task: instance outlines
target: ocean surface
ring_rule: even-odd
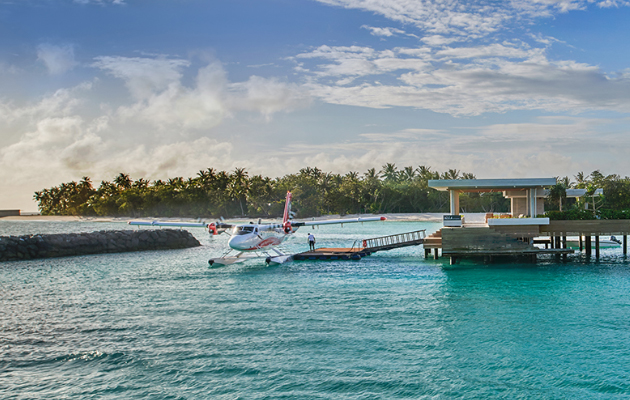
[[[422,246],[374,254],[359,261],[304,261],[269,267],[261,260],[211,269],[206,260],[223,253],[228,237],[211,238],[201,229],[188,228],[202,241],[203,247],[181,250],[112,254],[18,262],[0,263],[0,399],[305,399],[613,399],[630,398],[630,263],[619,248],[603,250],[599,261],[579,254],[563,262],[550,257],[533,264],[515,262],[486,265],[468,261],[450,267],[448,259],[424,260]],[[440,223],[382,222],[316,228],[317,246],[350,246],[354,240],[422,229],[437,231]],[[0,235],[130,229],[121,223],[71,222],[16,222],[0,220]],[[288,251],[307,251],[307,229],[302,228],[287,244]]]

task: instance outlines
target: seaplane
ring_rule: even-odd
[[[363,222],[386,221],[386,217],[366,217],[297,222],[292,220],[293,214],[291,210],[292,193],[287,191],[282,223],[263,224],[259,219],[258,223],[240,224],[230,224],[220,221],[209,223],[202,222],[196,223],[148,221],[128,221],[129,225],[145,226],[196,227],[206,228],[211,235],[218,235],[222,233],[227,233],[231,236],[228,241],[229,250],[220,257],[209,259],[210,266],[221,266],[228,265],[254,258],[265,258],[266,264],[281,264],[292,260],[292,256],[281,251],[278,247],[295,233],[301,226],[312,226]]]

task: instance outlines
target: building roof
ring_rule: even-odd
[[[570,198],[574,198],[581,197],[585,195],[587,191],[586,189],[566,189],[566,197]],[[593,192],[593,196],[602,195],[603,195],[603,189],[599,188],[601,189],[596,189],[594,193]]]
[[[450,180],[428,180],[428,186],[437,190],[445,191],[450,190],[476,190],[480,189],[487,190],[529,189],[530,188],[537,188],[553,186],[557,183],[556,178],[535,178],[533,179],[472,179]]]

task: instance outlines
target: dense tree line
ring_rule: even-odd
[[[293,208],[301,218],[329,214],[407,212],[436,212],[448,210],[448,195],[428,188],[427,184],[429,179],[446,179],[475,178],[472,174],[461,173],[457,170],[450,170],[440,173],[426,166],[398,169],[395,164],[388,163],[381,170],[371,169],[364,173],[350,172],[344,175],[328,173],[316,168],[306,167],[296,173],[273,179],[259,175],[250,176],[244,168],[238,168],[231,172],[210,169],[199,171],[195,177],[185,179],[181,177],[172,178],[165,181],[132,180],[128,174],[121,173],[112,181],[102,181],[96,189],[88,176],[77,182],[70,182],[36,192],[34,198],[38,202],[40,212],[45,215],[142,216],[232,217],[237,216],[264,217],[282,216],[286,191],[293,191]],[[495,194],[479,195],[472,194],[461,199],[463,209],[504,211],[508,205],[502,197]]]
[[[287,190],[293,191],[293,208],[301,218],[330,214],[449,212],[449,194],[428,188],[428,181],[432,179],[476,179],[473,174],[451,169],[444,172],[434,171],[428,166],[397,168],[395,164],[388,163],[379,171],[373,168],[363,173],[349,172],[344,175],[325,172],[317,168],[303,168],[297,173],[273,179],[259,175],[250,176],[244,168],[237,168],[232,172],[210,169],[199,171],[195,177],[185,179],[181,177],[152,181],[141,178],[133,181],[128,174],[121,173],[112,181],[103,181],[96,189],[88,177],[36,192],[34,197],[43,215],[123,216],[202,217],[277,217],[282,215]],[[598,200],[594,207],[617,209],[630,208],[630,179],[613,175],[605,176],[595,170],[591,175],[577,174],[573,183],[567,177],[559,180],[561,187],[603,188],[606,195]],[[501,193],[465,193],[460,196],[461,212],[505,212],[509,210],[509,200],[504,198]],[[549,198],[551,209],[558,203],[557,198]]]
[[[568,177],[561,178],[557,176],[557,184],[549,189],[546,205],[546,215],[553,219],[618,219],[630,219],[630,177],[622,177],[616,174],[606,175],[597,170],[588,175],[580,172],[575,175],[573,180]],[[569,199],[566,195],[566,189],[586,189],[586,195],[582,197]],[[604,194],[596,194],[597,189],[602,189]]]

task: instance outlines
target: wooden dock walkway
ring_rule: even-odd
[[[359,260],[362,258],[378,251],[384,251],[399,248],[419,245],[423,243],[425,236],[425,230],[420,230],[411,232],[355,241],[351,248],[321,248],[293,255],[293,260]]]
[[[319,248],[312,251],[304,252],[293,255],[293,260],[359,260],[363,257],[370,255],[371,253],[362,248]]]

